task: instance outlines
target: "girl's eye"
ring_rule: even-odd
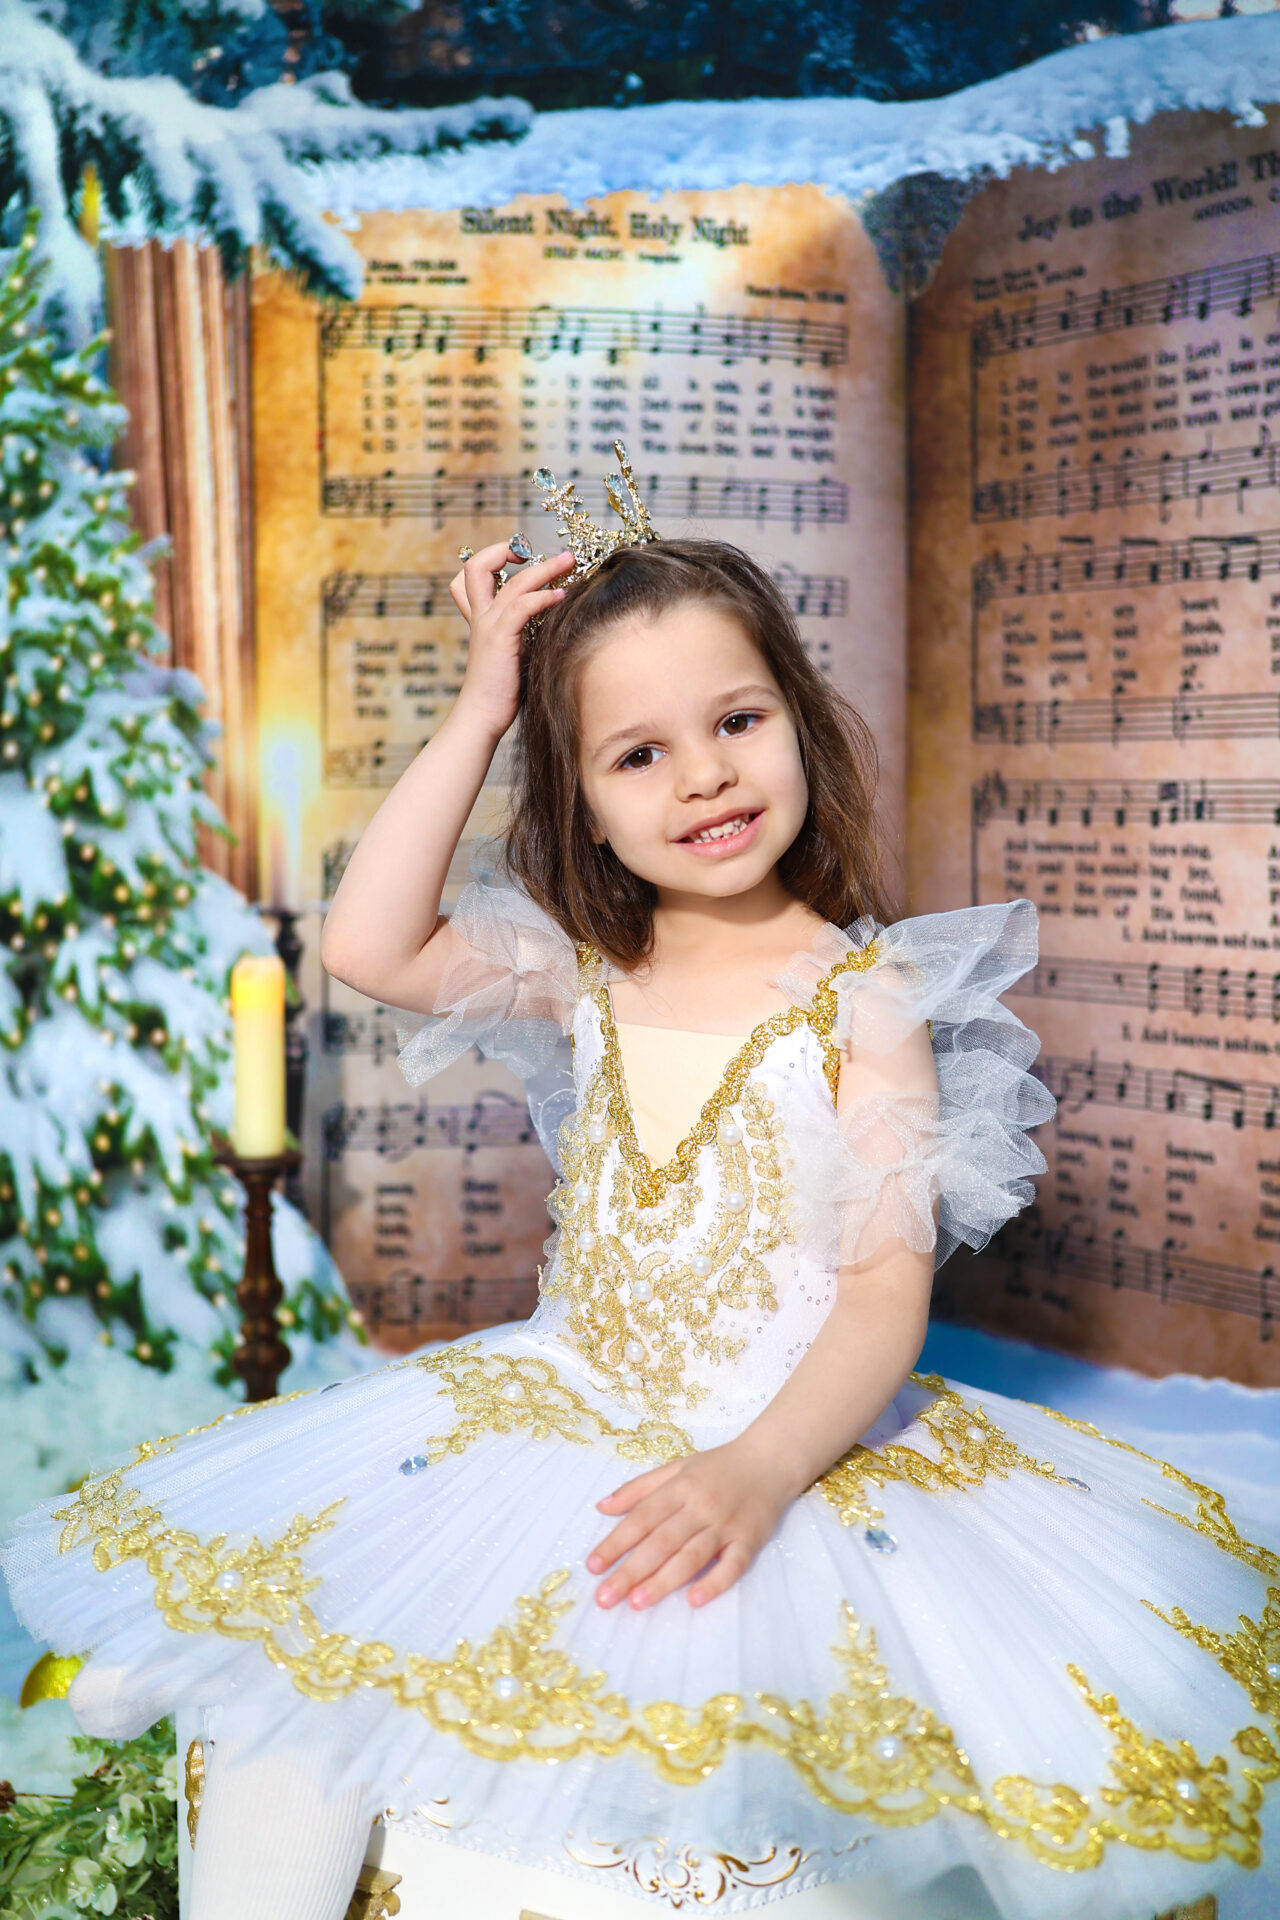
[[[647,745],[638,747],[632,750],[617,763],[620,770],[628,770],[645,771],[653,761],[637,762],[637,755],[652,755],[659,750]],[[761,715],[748,711],[732,713],[720,725],[727,727],[738,721],[753,723],[759,720]],[[748,727],[737,728],[731,737],[741,737]]]

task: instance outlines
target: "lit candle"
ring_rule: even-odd
[[[285,1146],[285,968],[279,956],[246,954],[237,961],[230,976],[234,1043],[234,1111],[233,1144],[236,1154],[243,1159],[266,1158],[282,1154]]]

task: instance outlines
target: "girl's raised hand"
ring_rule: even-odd
[[[614,1569],[595,1594],[599,1604],[608,1607],[629,1596],[632,1608],[646,1608],[697,1576],[687,1598],[696,1607],[730,1588],[745,1572],[773,1532],[795,1493],[780,1465],[771,1471],[756,1451],[732,1442],[642,1474],[596,1504],[601,1513],[626,1516],[588,1556],[585,1564],[592,1574]]]
[[[471,556],[450,584],[450,593],[470,626],[467,670],[455,707],[478,715],[498,737],[512,724],[518,708],[521,635],[527,622],[563,597],[564,589],[556,581],[573,568],[574,554],[568,549],[542,562],[523,566],[498,592],[494,576],[504,565],[515,566],[517,559],[507,542],[487,546]]]

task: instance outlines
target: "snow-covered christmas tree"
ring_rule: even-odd
[[[226,1385],[236,1317],[232,1294],[241,1252],[238,1187],[214,1162],[212,1134],[230,1125],[228,971],[241,951],[270,951],[270,936],[239,894],[196,862],[196,822],[227,830],[199,783],[213,751],[195,676],[163,666],[165,646],[151,619],[151,574],[122,509],[128,476],[103,470],[85,450],[109,448],[123,415],[94,368],[102,342],[63,357],[48,336],[28,330],[40,293],[33,217],[0,280],[0,560],[7,588],[0,607],[0,1288],[0,1339],[7,1348],[60,1360],[92,1331],[148,1367],[168,1369],[179,1340],[199,1346]],[[295,1286],[281,1317],[316,1340],[337,1333],[352,1314],[322,1260],[319,1278]]]
[[[229,971],[241,952],[270,952],[271,936],[240,894],[197,861],[196,823],[228,831],[200,786],[217,729],[199,717],[204,694],[195,675],[164,666],[165,642],[153,623],[149,557],[125,518],[128,475],[107,469],[105,457],[125,417],[98,372],[102,340],[67,355],[37,325],[42,276],[32,215],[16,248],[0,256],[0,1381],[6,1437],[0,1524],[145,1435],[184,1429],[244,1397],[230,1362],[239,1320],[233,1291],[243,1262],[243,1191],[214,1158],[214,1135],[231,1131]],[[286,1388],[343,1378],[375,1360],[324,1244],[277,1194],[272,1237],[286,1296],[279,1315],[294,1356]],[[36,1654],[0,1605],[0,1676],[10,1687]],[[37,1774],[50,1708],[30,1730]],[[0,1701],[0,1719],[14,1722],[18,1708]]]

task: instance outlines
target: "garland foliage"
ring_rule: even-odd
[[[82,1920],[85,1915],[119,1915],[121,1920],[178,1920],[177,1867],[180,1780],[173,1719],[163,1719],[133,1739],[115,1744],[75,1735],[71,1745],[86,1757],[85,1771],[73,1781],[71,1796],[17,1795],[6,1807],[0,1799],[0,1914],[23,1920]]]

